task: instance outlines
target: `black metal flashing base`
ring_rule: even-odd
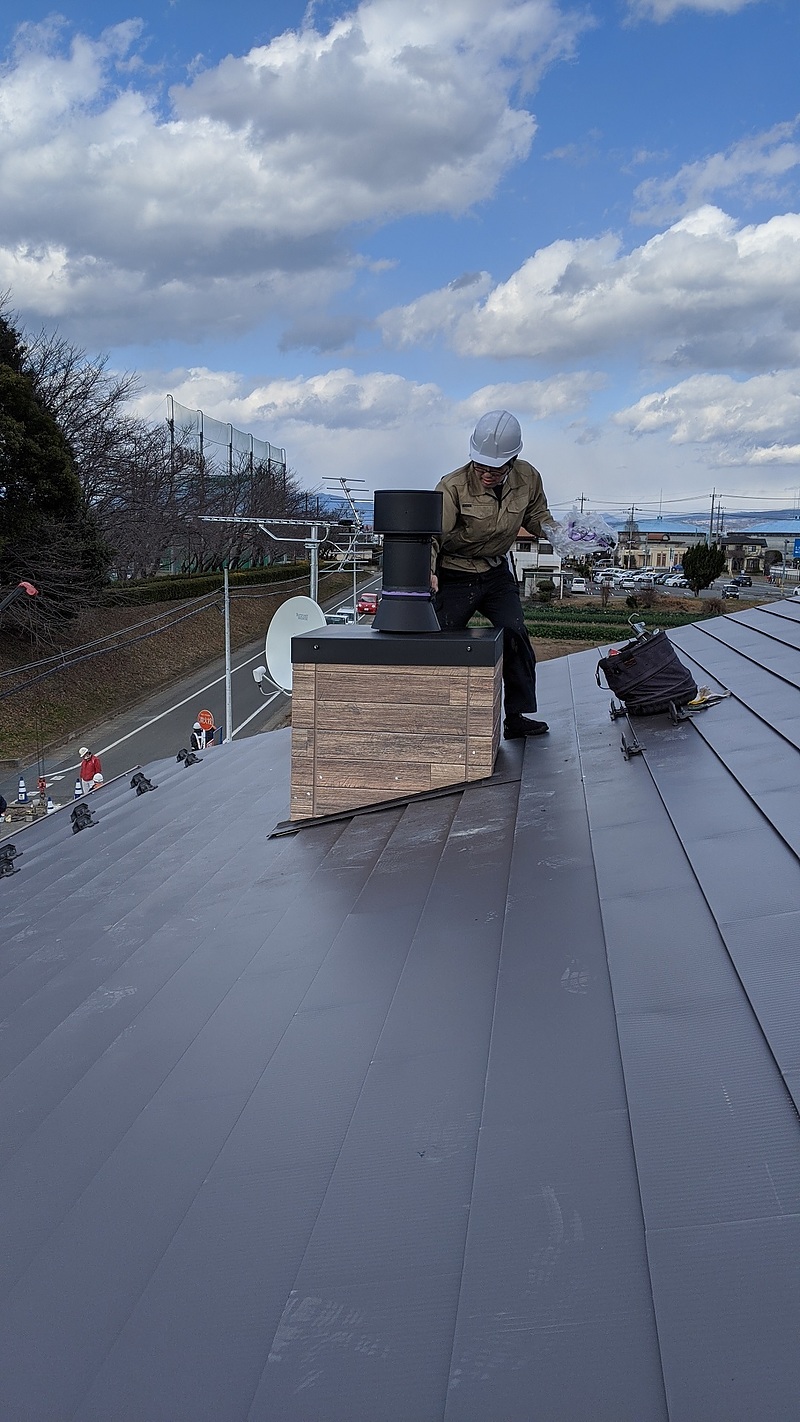
[[[474,628],[453,631],[413,633],[375,631],[370,627],[358,625],[331,626],[292,637],[292,661],[295,665],[316,664],[358,664],[394,666],[495,666],[502,657],[502,632],[492,628]]]

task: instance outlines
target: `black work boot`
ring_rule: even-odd
[[[506,716],[504,723],[504,737],[509,740],[531,736],[539,736],[547,733],[549,729],[548,724],[542,721],[537,721],[522,713],[517,713]]]

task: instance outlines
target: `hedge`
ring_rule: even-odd
[[[171,575],[134,582],[121,582],[109,585],[104,591],[102,601],[107,604],[127,605],[186,600],[203,596],[222,590],[224,582],[223,571],[191,575]],[[308,561],[233,572],[229,573],[229,588],[287,582],[309,578],[309,566]]]
[[[557,627],[561,625],[584,625],[592,636],[594,624],[622,626],[629,629],[629,617],[642,622],[647,626],[675,627],[687,625],[709,615],[707,604],[699,603],[696,611],[669,612],[659,608],[638,608],[633,610],[623,607],[555,608],[551,606],[536,604],[523,604],[526,620],[532,619],[539,623],[550,623]]]

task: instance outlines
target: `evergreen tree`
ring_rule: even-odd
[[[700,544],[687,550],[683,558],[684,575],[692,591],[697,595],[701,589],[709,587],[713,582],[726,568],[726,557],[721,547],[716,544],[707,545]]]
[[[24,352],[18,334],[8,320],[0,316],[0,585],[27,578],[36,583],[42,596],[37,602],[37,612],[52,616],[71,616],[103,578],[108,556],[85,503],[68,443],[55,420],[38,398],[33,382],[24,370]]]

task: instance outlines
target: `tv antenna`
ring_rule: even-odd
[[[357,598],[358,550],[366,548],[371,548],[375,545],[365,537],[366,530],[356,500],[368,495],[365,483],[362,479],[347,479],[343,477],[331,477],[325,480],[329,487],[329,492],[340,488],[352,516],[350,536],[346,547],[342,547],[332,541],[332,545],[340,557],[340,566],[343,570],[352,557],[353,567],[353,607],[355,616]]]
[[[236,516],[204,515],[199,517],[199,521],[254,526],[274,541],[283,542],[296,542],[301,541],[310,554],[310,598],[316,602],[318,598],[319,564],[319,547],[327,542],[331,529],[339,527],[335,520],[322,521],[318,519],[290,518],[275,518],[267,516]],[[306,528],[310,530],[309,535],[276,535],[270,530],[276,526],[282,526],[298,530]]]

